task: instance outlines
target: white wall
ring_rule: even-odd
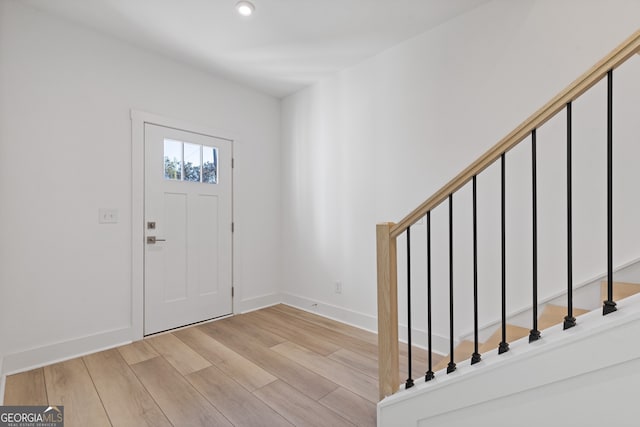
[[[284,285],[290,300],[308,306],[319,302],[318,310],[375,329],[376,304],[375,223],[399,220],[636,30],[640,5],[637,1],[528,0],[519,2],[496,0],[283,100],[283,225]],[[583,180],[574,188],[575,284],[598,275],[606,269],[604,191],[605,119],[604,87],[600,84],[589,96],[575,103],[574,152],[582,161],[573,172]],[[566,281],[565,243],[553,237],[566,235],[564,204],[564,115],[538,131],[540,271],[541,298],[557,291]],[[520,309],[530,301],[531,260],[529,143],[507,154],[508,248],[508,311]],[[480,249],[481,323],[490,322],[499,312],[499,216],[490,208],[499,206],[499,169],[496,164],[478,178],[480,215]],[[471,330],[471,300],[470,191],[467,187],[455,195],[455,273],[458,319],[456,335]],[[433,211],[435,335],[447,336],[448,282],[447,203]],[[616,234],[616,265],[640,257],[640,225],[632,221],[640,212],[637,200],[622,203],[623,197],[616,198],[617,223]],[[638,103],[638,83],[629,83],[638,65],[616,74],[616,90],[625,83],[632,96],[616,99],[616,106],[628,107],[616,120],[617,140],[637,141],[640,129],[631,107]],[[414,326],[426,329],[424,278],[425,236],[425,226],[413,228],[414,290]],[[638,171],[632,167],[623,174],[627,184],[621,184],[622,171],[617,172],[616,194],[632,194],[629,183],[638,182]],[[627,159],[639,156],[637,143],[616,150],[616,162],[631,164]],[[404,288],[404,238],[398,239],[400,288]],[[343,294],[334,293],[334,281],[343,282]],[[399,299],[404,307],[405,296],[402,289]],[[436,340],[437,347],[447,343]]]
[[[227,132],[236,137],[234,184],[235,207],[236,311],[247,309],[275,299],[281,280],[280,247],[280,101],[131,46],[63,20],[49,16],[16,1],[0,0],[0,221],[0,354],[5,356],[5,371],[21,368],[45,358],[65,357],[64,351],[89,351],[131,338],[131,248],[132,172],[130,108],[136,109]],[[100,206],[119,210],[119,224],[99,226],[97,216]],[[74,343],[62,351],[60,343]]]

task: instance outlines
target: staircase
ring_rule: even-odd
[[[567,307],[553,304],[547,304],[544,309],[538,320],[538,328],[542,331],[552,327],[563,323],[567,312]],[[640,292],[640,284],[632,283],[614,282],[614,300],[619,301],[636,294]],[[471,358],[474,351],[474,342],[467,340],[463,340],[455,347],[454,356],[454,360],[457,364]],[[502,328],[498,327],[490,337],[483,343],[479,344],[479,353],[483,354],[497,349],[502,338]],[[506,325],[506,334],[507,342],[514,342],[529,335],[530,330],[526,328],[508,323]],[[433,370],[437,372],[447,367],[449,360],[449,355],[448,355],[433,366]],[[605,301],[607,294],[607,282],[602,281],[600,287],[601,299],[596,302]],[[586,309],[578,308],[574,308],[573,313],[576,318],[591,311]],[[599,306],[596,311],[601,310]]]
[[[635,338],[640,331],[640,285],[628,282],[613,282],[614,273],[625,265],[614,265],[614,175],[613,163],[614,141],[613,71],[640,53],[640,30],[630,37],[399,222],[377,224],[377,243],[379,386],[378,426],[425,425],[462,425],[466,423],[500,425],[538,425],[554,418],[552,413],[529,417],[523,422],[503,417],[503,413],[525,411],[536,413],[536,400],[548,401],[549,411],[562,413],[565,408],[588,406],[579,414],[570,416],[574,424],[598,425],[609,421],[610,412],[597,424],[596,402],[588,403],[595,386],[594,379],[609,381],[617,402],[624,402],[631,407],[619,406],[622,420],[636,409],[626,393],[640,383],[640,374],[624,374],[626,368],[640,368],[640,344]],[[601,81],[606,85],[606,201],[606,268],[600,288],[600,299],[580,308],[574,307],[573,218],[573,103]],[[557,235],[558,247],[566,247],[566,280],[562,297],[565,305],[548,302],[558,298],[538,293],[538,257],[549,255],[538,250],[537,130],[561,112],[566,114],[566,152],[566,235]],[[531,198],[531,227],[516,234],[531,233],[531,276],[509,284],[509,288],[526,286],[531,298],[529,309],[531,315],[525,326],[515,321],[518,312],[507,306],[506,254],[511,254],[505,243],[507,215],[505,207],[507,153],[524,141],[530,142]],[[480,330],[478,318],[478,270],[477,179],[490,166],[500,171],[500,202],[493,217],[500,219],[500,239],[495,258],[501,259],[500,312],[495,313],[492,331]],[[473,339],[463,339],[456,335],[454,244],[454,204],[465,187],[471,190],[463,193],[472,197],[468,214],[474,221],[469,243],[473,260]],[[427,359],[425,378],[414,378],[412,331],[412,285],[411,227],[418,223],[426,223],[426,286],[422,283],[426,295]],[[406,310],[406,382],[400,386],[398,323],[398,253],[397,240],[401,235],[406,245],[404,260],[406,264],[406,301],[401,302]],[[439,285],[438,321],[443,322],[442,309],[448,309],[449,355],[433,364],[432,339],[432,290]],[[432,249],[431,212],[438,207],[448,209],[448,233],[438,233],[440,247]],[[442,254],[448,253],[448,283],[443,283],[442,275],[432,284],[432,252],[440,255],[438,267],[442,269]],[[441,303],[444,291],[448,297],[447,307]],[[448,244],[442,245],[442,237],[448,234]],[[565,407],[556,405],[556,401],[568,402]],[[480,342],[480,332],[487,338]],[[585,397],[586,405],[576,395]]]
[[[640,382],[640,344],[635,337],[640,336],[640,294],[618,301],[618,312],[603,317],[600,310],[593,310],[580,316],[577,326],[563,332],[561,324],[554,325],[543,333],[543,339],[530,344],[526,338],[511,342],[510,351],[500,356],[495,349],[483,354],[483,361],[473,366],[466,362],[460,363],[455,373],[448,375],[438,371],[433,381],[418,383],[410,389],[387,397],[378,404],[378,426],[414,426],[443,427],[468,425],[502,427],[537,427],[541,425],[597,426],[602,425],[635,426],[640,415],[637,403],[637,387]]]

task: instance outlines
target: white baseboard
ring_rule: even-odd
[[[3,371],[3,377],[9,375],[22,372],[82,356],[122,345],[130,343],[132,334],[131,328],[128,327],[57,343],[15,353],[4,356]]]
[[[257,310],[281,303],[283,298],[281,293],[275,293],[274,294],[270,294],[252,298],[245,300],[240,301],[236,303],[234,309],[234,313],[239,314]]]
[[[325,303],[290,293],[283,293],[282,298],[283,302],[294,307],[360,328],[377,334],[377,317],[341,307]],[[432,335],[433,352],[441,354],[447,354],[449,342],[447,337],[443,337],[438,335]],[[427,348],[427,331],[413,328],[412,344],[419,347]],[[399,339],[403,342],[407,342],[407,327],[404,325],[399,325]]]
[[[132,342],[132,328],[123,328],[35,348],[7,355],[0,359],[0,405],[3,401],[6,376],[30,370],[126,344]],[[377,332],[377,318],[374,316],[289,293],[275,293],[237,302],[235,308],[235,313],[243,313],[282,303],[375,333]],[[448,337],[433,335],[433,351],[445,355],[448,351]],[[426,347],[427,339],[426,331],[414,329],[412,337],[413,344],[420,347]],[[406,326],[399,325],[399,336],[401,341],[406,342],[407,330]]]
[[[449,354],[449,337],[432,333],[432,352],[443,356]],[[412,328],[412,345],[421,348],[427,349],[428,345],[428,334],[426,330],[420,329]],[[407,341],[407,333],[408,329],[406,325],[399,324],[399,341],[406,343]],[[454,346],[457,346],[461,340],[454,337]]]
[[[282,293],[282,302],[297,308],[354,326],[371,332],[376,333],[377,329],[377,318],[369,315],[352,310],[314,300],[290,293]]]
[[[124,328],[44,346],[7,355],[0,359],[0,375],[4,376],[22,372],[81,356],[132,342],[132,333],[131,328]],[[234,313],[244,313],[275,305],[281,303],[285,303],[295,307],[361,328],[375,333],[377,329],[377,321],[376,317],[339,307],[319,302],[303,297],[291,294],[274,293],[237,302],[234,309]]]

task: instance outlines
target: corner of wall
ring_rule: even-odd
[[[283,301],[283,297],[281,293],[273,293],[243,300],[236,303],[234,301],[234,314],[240,314],[256,310],[278,304]]]

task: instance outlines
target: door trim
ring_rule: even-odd
[[[145,180],[144,127],[147,123],[226,140],[232,142],[232,157],[234,152],[234,144],[237,140],[228,132],[224,132],[204,126],[196,125],[180,120],[132,109],[130,113],[132,124],[132,160],[131,171],[132,175],[131,250],[131,319],[132,341],[143,340],[144,334],[144,222]],[[234,236],[232,232],[232,247],[231,260],[232,288],[234,285],[235,270],[234,255]],[[231,202],[232,222],[234,217],[234,189],[233,180],[234,171],[232,168]],[[232,313],[234,313],[234,299],[232,295]]]

